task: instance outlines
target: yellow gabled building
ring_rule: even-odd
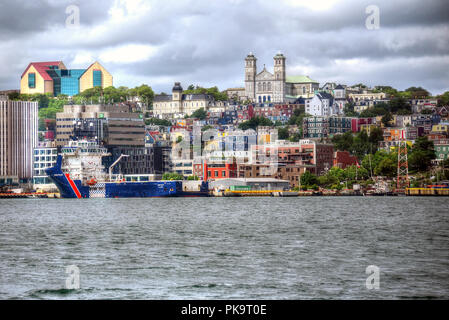
[[[79,80],[80,88],[80,93],[87,89],[92,88],[96,86],[100,86],[103,88],[105,88],[113,85],[113,77],[100,63],[96,61],[88,67],[85,71],[81,76]]]
[[[113,85],[113,79],[111,74],[99,63],[95,62],[86,69],[67,69],[62,61],[51,61],[47,62],[34,62],[30,63],[22,74],[20,82],[20,94],[33,94],[37,93],[44,94],[48,93],[54,96],[62,94],[73,96],[87,89],[97,86],[105,88]]]

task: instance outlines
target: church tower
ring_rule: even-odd
[[[253,54],[254,53],[249,53],[247,57],[245,59],[245,94],[248,98],[249,100],[254,101],[255,101],[256,96],[255,95],[255,81],[257,70],[256,62],[257,60]]]
[[[181,86],[180,82],[175,82],[174,86],[172,90],[172,99],[173,103],[172,112],[183,112],[182,99],[182,95],[183,89]]]
[[[286,70],[285,63],[286,57],[280,52],[274,56],[274,88],[273,92],[274,98],[272,102],[283,103],[285,99],[286,89]]]

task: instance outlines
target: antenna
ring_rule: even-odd
[[[401,138],[399,142],[398,151],[398,157],[397,180],[397,192],[405,192],[405,188],[409,187],[408,167],[407,146],[405,135],[405,129],[401,129]]]

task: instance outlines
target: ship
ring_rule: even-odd
[[[150,180],[151,175],[132,175],[112,174],[113,168],[123,157],[127,157],[127,155],[122,155],[109,167],[108,174],[102,162],[102,158],[110,155],[105,147],[100,146],[94,142],[82,140],[77,141],[69,141],[69,145],[61,148],[61,152],[57,157],[56,164],[52,167],[45,169],[46,173],[56,186],[58,188],[61,198],[122,198],[145,197],[188,197],[209,196],[208,183],[204,181],[197,181],[196,188],[192,188],[191,180],[189,187],[183,185],[184,182],[180,180],[171,181],[159,180]]]

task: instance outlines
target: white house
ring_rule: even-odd
[[[330,94],[326,92],[318,92],[314,97],[305,100],[305,113],[315,116],[330,116],[334,115],[339,114],[339,107],[335,103],[334,97]]]

